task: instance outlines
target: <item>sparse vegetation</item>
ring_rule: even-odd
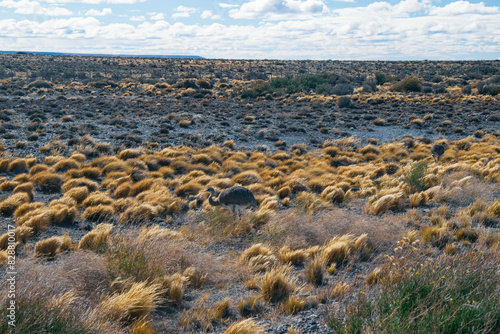
[[[15,55],[0,55],[0,64],[11,66],[13,77],[0,77],[0,137],[0,214],[5,230],[0,232],[0,267],[9,264],[9,246],[16,249],[18,304],[16,333],[137,333],[174,332],[199,333],[332,332],[365,333],[498,332],[498,278],[500,206],[498,196],[500,152],[498,62],[354,62],[207,60]],[[259,205],[235,215],[224,208],[210,206],[205,188],[213,187],[217,193],[236,184],[251,189]],[[438,143],[447,147],[438,161],[431,157],[431,147]],[[31,83],[19,79],[29,65]],[[94,64],[92,81],[85,72],[90,60]],[[0,315],[7,315],[6,301],[1,300]],[[9,332],[3,323],[0,331]]]

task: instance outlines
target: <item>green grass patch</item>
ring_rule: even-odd
[[[335,333],[360,333],[364,332],[389,333],[500,333],[500,276],[498,269],[499,252],[492,252],[488,254],[472,251],[458,256],[444,256],[434,261],[416,263],[411,270],[397,274],[398,280],[387,280],[375,296],[370,298],[365,293],[360,293],[355,300],[346,306],[344,319],[338,315],[330,318],[329,325]]]
[[[426,161],[422,161],[417,163],[408,171],[404,173],[404,179],[410,188],[411,192],[419,192],[425,190],[426,188],[424,184],[423,179],[426,173],[428,165]]]
[[[0,311],[0,316],[2,320],[0,323],[0,333],[18,334],[35,333],[68,334],[66,333],[79,334],[83,334],[92,333],[92,330],[85,324],[79,320],[79,316],[47,305],[41,301],[38,300],[19,298],[16,307],[16,312],[15,327],[9,326],[7,318],[8,313],[7,306],[3,305]]]

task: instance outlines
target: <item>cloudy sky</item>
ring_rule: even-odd
[[[174,0],[0,0],[0,49],[6,51],[37,51],[150,55],[195,55],[210,58],[305,59],[355,59],[386,60],[430,59],[500,59],[500,0],[379,0]]]

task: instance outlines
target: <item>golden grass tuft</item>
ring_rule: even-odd
[[[61,191],[61,187],[64,182],[62,177],[58,174],[52,173],[48,171],[46,172],[41,172],[34,175],[32,179],[35,184],[37,184],[42,192],[51,193],[56,193]]]
[[[500,200],[496,200],[490,204],[486,210],[487,212],[492,214],[497,217],[500,217]]]
[[[0,190],[3,191],[11,191],[21,183],[14,181],[5,181],[0,184]]]
[[[308,282],[315,286],[319,286],[323,283],[324,275],[324,269],[325,265],[324,260],[321,256],[316,256],[309,260],[306,264],[304,268],[304,276]]]
[[[13,193],[15,193],[24,192],[29,194],[33,192],[34,188],[33,183],[29,182],[25,182],[27,183],[22,183],[15,187],[13,191]]]
[[[41,240],[36,243],[34,251],[36,257],[43,257],[47,259],[52,259],[61,252],[72,249],[73,246],[70,238],[68,235],[64,235],[61,237],[57,236],[49,237],[51,238]]]
[[[278,259],[282,262],[286,263],[290,263],[294,265],[300,265],[304,263],[307,259],[309,255],[305,250],[301,249],[293,250],[288,247],[289,246],[284,246],[278,251],[276,255]]]
[[[395,211],[403,209],[404,204],[404,200],[403,193],[401,192],[396,194],[390,194],[383,196],[374,202],[370,205],[368,205],[366,210],[368,213],[370,212],[376,215],[381,215],[385,213],[390,210],[395,210]]]
[[[11,216],[15,211],[15,210],[23,204],[29,202],[30,198],[30,197],[27,193],[21,192],[22,193],[17,193],[10,196],[4,200],[0,203],[0,214],[4,216]]]
[[[159,216],[162,212],[161,207],[149,205],[148,203],[139,205],[127,208],[124,212],[119,215],[118,222],[120,224],[138,224],[143,223],[152,219]]]
[[[368,286],[371,286],[380,283],[383,276],[382,277],[382,272],[381,268],[376,268],[370,272],[366,278],[365,281]]]
[[[124,322],[130,321],[148,316],[163,300],[162,295],[164,291],[160,284],[155,283],[149,285],[145,282],[138,282],[140,283],[135,283],[126,291],[106,297],[101,302],[94,310],[95,313],[108,315],[109,318]]]
[[[79,204],[83,202],[87,197],[89,195],[89,191],[87,187],[83,186],[81,187],[76,187],[71,189],[64,194],[64,196],[66,196],[75,200],[75,202]]]
[[[115,212],[115,210],[113,206],[100,204],[101,205],[87,207],[81,216],[82,218],[90,221],[97,222],[103,221],[109,219]]]
[[[247,186],[251,184],[260,183],[262,182],[262,180],[258,174],[254,171],[250,170],[249,171],[245,171],[237,174],[233,176],[232,181],[236,183],[240,184],[244,186]]]
[[[100,177],[102,172],[100,167],[84,167],[82,170],[82,175],[87,178],[92,180],[96,180]]]
[[[334,186],[329,186],[325,188],[321,194],[321,197],[326,200],[332,203],[340,203],[344,202],[345,194],[344,190],[338,187]]]
[[[179,196],[180,197],[185,197],[190,196],[197,195],[202,189],[203,188],[201,184],[194,180],[193,180],[179,186],[175,189],[175,195]]]
[[[259,325],[253,318],[249,318],[247,319],[246,319],[234,322],[224,331],[224,334],[262,334],[266,333],[266,332],[263,326]]]
[[[96,191],[91,193],[90,193],[82,203],[83,206],[87,207],[91,206],[106,205],[110,205],[113,203],[113,199],[112,199],[108,196],[106,194],[99,192],[101,191]],[[82,187],[77,187],[80,188]]]
[[[99,189],[99,184],[96,182],[83,177],[84,178],[71,179],[65,182],[62,186],[62,192],[65,193],[69,191],[70,189],[78,187],[83,187],[83,186],[87,187],[89,192],[95,191],[95,190]]]
[[[294,296],[295,295],[291,295],[283,302],[282,306],[285,311],[289,314],[296,314],[303,310],[306,304],[306,303],[305,299],[300,299]]]
[[[51,222],[58,225],[69,224],[73,222],[76,217],[78,211],[77,211],[76,207],[69,207],[65,205],[61,204],[56,204],[58,205],[49,205],[50,212],[51,216]]]
[[[346,283],[340,282],[339,282],[331,289],[330,293],[330,296],[333,298],[338,298],[343,296],[352,289],[352,286]]]
[[[357,239],[353,235],[347,234],[342,236],[333,238],[327,242],[321,252],[322,259],[327,266],[336,263],[342,263],[347,260],[348,256],[354,248]]]
[[[89,232],[83,236],[78,245],[78,249],[84,249],[96,251],[97,250],[105,247],[108,241],[110,233],[114,225],[110,224],[100,224],[95,227]]]
[[[261,255],[266,256],[270,256],[273,254],[271,250],[266,246],[262,244],[258,243],[260,244],[255,244],[248,248],[242,253],[240,257],[240,261],[243,263],[249,263],[252,257],[258,256]]]
[[[7,170],[14,173],[24,173],[28,171],[28,164],[27,159],[19,158],[17,158],[15,159],[9,163]]]
[[[80,164],[75,160],[70,158],[68,159],[64,159],[60,160],[53,165],[52,167],[55,171],[63,173],[69,170],[74,169],[80,169]]]
[[[127,149],[120,151],[117,155],[118,158],[123,160],[132,159],[136,158],[140,156],[144,153],[142,148],[137,148],[139,149]]]
[[[119,198],[123,198],[127,197],[132,194],[131,188],[132,190],[132,185],[130,184],[131,183],[125,182],[116,187],[114,194],[114,197],[118,199]]]
[[[6,172],[8,169],[10,163],[10,159],[6,158],[2,159],[0,159],[0,172]]]
[[[271,303],[277,303],[286,299],[297,288],[296,279],[292,274],[292,267],[288,265],[289,266],[275,266],[265,272],[263,276],[260,279],[258,285],[259,291],[259,296],[264,300]]]

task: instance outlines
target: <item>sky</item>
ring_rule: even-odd
[[[194,55],[208,58],[245,59],[424,60],[463,60],[500,59],[500,0],[379,0],[174,0],[0,0],[0,50],[7,51],[63,52],[70,53],[140,55]]]

